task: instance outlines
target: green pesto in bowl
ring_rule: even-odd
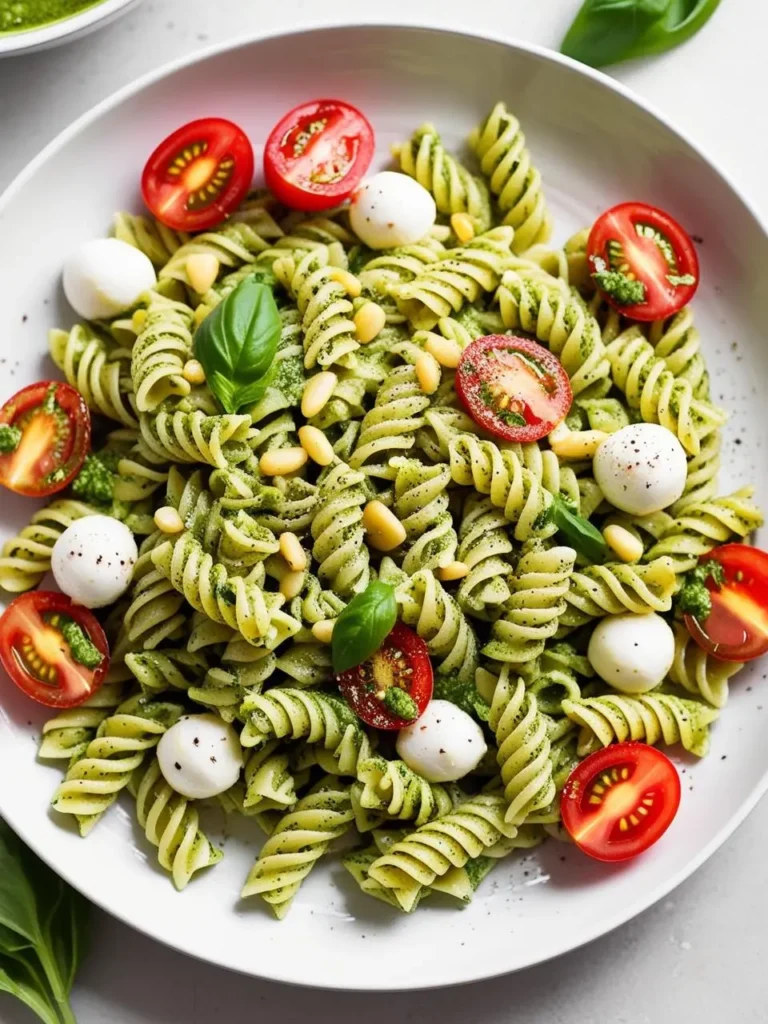
[[[0,35],[24,32],[40,28],[76,15],[87,9],[95,6],[104,0],[0,0]]]

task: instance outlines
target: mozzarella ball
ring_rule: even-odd
[[[675,652],[675,643],[673,631],[664,619],[656,614],[637,615],[629,614],[609,616],[601,620],[592,633],[588,649],[588,658],[596,672],[613,688],[625,694],[642,694],[654,689],[662,683],[671,668]]]
[[[243,762],[242,752],[238,736],[234,729],[214,714],[185,715],[162,735],[157,748],[158,765],[165,779],[174,790],[189,799],[203,799],[212,797],[224,792],[237,782]]]
[[[412,244],[425,237],[434,224],[436,215],[435,201],[429,192],[414,179],[403,173],[384,171],[375,175],[360,186],[352,196],[349,214],[350,224],[363,243],[373,249],[382,249]]]
[[[114,317],[132,308],[143,293],[155,286],[157,280],[154,268],[148,257],[138,249],[116,238],[92,240],[81,244],[66,260],[63,271],[63,287],[68,302],[81,317],[91,320]]]
[[[483,733],[478,723],[459,707],[446,700],[432,700],[418,720],[398,733],[396,744],[397,753],[409,767],[430,782],[439,783],[455,781],[462,778],[475,768],[487,751],[487,747]]]
[[[98,608],[113,603],[128,589],[138,554],[137,546],[130,528],[116,519],[106,515],[92,515],[76,520],[60,536],[53,547],[51,559],[52,571],[59,588],[75,602],[89,608]]]
[[[687,469],[686,454],[679,440],[672,432],[657,424],[639,423],[626,426],[611,435],[598,448],[593,461],[594,476],[606,499],[617,508],[634,515],[645,515],[660,511],[676,501],[682,494],[686,483]]]

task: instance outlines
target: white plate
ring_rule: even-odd
[[[79,13],[27,31],[11,33],[0,33],[0,56],[24,54],[48,48],[84,35],[108,23],[126,11],[139,0],[102,0],[94,6],[85,9]]]
[[[173,66],[130,87],[79,120],[40,155],[0,201],[3,301],[0,305],[3,395],[50,372],[45,343],[46,328],[71,322],[57,283],[63,258],[78,241],[107,232],[113,210],[139,206],[138,183],[142,162],[160,138],[185,121],[211,113],[232,118],[246,129],[258,148],[279,114],[316,94],[340,95],[364,109],[376,128],[380,164],[391,145],[425,120],[434,121],[455,147],[496,99],[503,97],[522,120],[556,218],[558,241],[617,201],[636,197],[666,208],[700,238],[703,283],[694,305],[713,376],[715,397],[731,409],[722,487],[755,480],[764,505],[768,503],[768,461],[762,444],[768,351],[764,343],[764,297],[768,292],[768,241],[754,214],[709,160],[658,116],[613,81],[552,54],[521,44],[412,27],[335,28],[257,40]],[[237,896],[254,852],[237,837],[228,838],[224,862],[195,879],[183,894],[176,893],[131,819],[129,805],[116,807],[86,841],[78,838],[45,810],[60,773],[33,759],[42,712],[6,686],[0,718],[0,811],[33,848],[88,897],[141,931],[197,957],[254,975],[315,986],[354,989],[424,988],[478,979],[521,968],[569,950],[628,920],[676,886],[717,848],[751,809],[768,784],[768,756],[759,688],[760,665],[740,675],[724,717],[714,728],[710,758],[685,768],[682,807],[672,830],[646,857],[620,867],[602,866],[553,841],[524,862],[501,864],[463,913],[427,904],[412,917],[399,917],[357,893],[339,864],[318,869],[302,889],[286,921],[276,924],[257,901],[242,905]],[[25,524],[31,502],[4,496],[2,534]]]

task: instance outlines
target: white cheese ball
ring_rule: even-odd
[[[352,195],[349,216],[351,227],[364,244],[373,249],[382,249],[412,244],[425,237],[434,224],[436,215],[435,201],[429,192],[414,179],[403,173],[385,171],[377,174],[363,183]]]
[[[185,715],[163,734],[157,747],[158,764],[165,779],[174,790],[189,799],[206,799],[224,792],[237,782],[243,762],[241,746],[236,731],[214,714]]]
[[[65,261],[63,272],[63,287],[68,302],[81,317],[89,320],[114,317],[132,308],[144,292],[155,286],[157,279],[153,265],[144,253],[125,242],[115,238],[94,239],[81,244]]]
[[[663,682],[672,665],[675,652],[675,641],[673,631],[664,619],[655,613],[641,615],[629,614],[609,616],[601,620],[592,633],[588,649],[588,658],[596,672],[613,688],[625,694],[641,694],[653,690]]]
[[[51,559],[52,572],[60,589],[76,603],[89,608],[98,608],[113,603],[128,589],[138,554],[137,546],[130,528],[116,519],[106,515],[92,515],[76,520],[60,536],[53,547]]]
[[[672,432],[657,424],[638,423],[626,426],[611,435],[600,446],[594,456],[593,465],[594,476],[606,499],[617,508],[634,515],[645,515],[660,511],[676,501],[682,494],[686,483],[687,469],[686,454],[679,440]]]
[[[406,728],[399,731],[396,746],[398,755],[414,771],[430,782],[441,783],[459,780],[475,768],[488,749],[482,730],[477,722],[469,715],[451,702],[444,700],[432,700],[419,719]]]

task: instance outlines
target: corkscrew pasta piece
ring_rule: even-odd
[[[465,501],[458,537],[459,542],[457,558],[470,569],[460,584],[456,597],[460,606],[468,614],[482,618],[496,616],[511,594],[507,578],[511,572],[512,566],[508,557],[513,549],[508,533],[508,524],[503,514],[494,507],[490,499],[471,494]]]
[[[36,587],[51,567],[51,552],[60,535],[75,521],[85,516],[93,514],[97,511],[85,503],[65,498],[54,500],[50,505],[34,513],[29,524],[14,537],[9,538],[3,545],[0,557],[0,588],[11,593],[20,593]]]
[[[171,396],[184,397],[190,394],[191,386],[183,374],[184,365],[192,356],[192,338],[193,310],[183,303],[171,301],[159,295],[152,295],[147,306],[145,319],[131,351],[131,375],[137,410],[141,412],[152,412]]]
[[[91,327],[85,324],[77,324],[69,331],[53,329],[49,332],[49,349],[52,360],[63,373],[67,381],[80,392],[90,409],[129,427],[137,427],[136,405],[130,370],[130,351],[110,344]]]
[[[311,531],[314,542],[312,553],[319,565],[318,574],[321,581],[344,600],[365,589],[370,578],[369,555],[362,524],[363,508],[369,498],[364,486],[365,477],[363,473],[352,469],[343,463],[337,463],[323,475],[319,488],[319,502],[311,524]]]
[[[693,639],[685,626],[677,621],[673,626],[675,634],[675,655],[669,678],[687,691],[702,698],[716,708],[723,708],[728,700],[729,680],[743,667],[741,663],[717,659],[702,649]]]

